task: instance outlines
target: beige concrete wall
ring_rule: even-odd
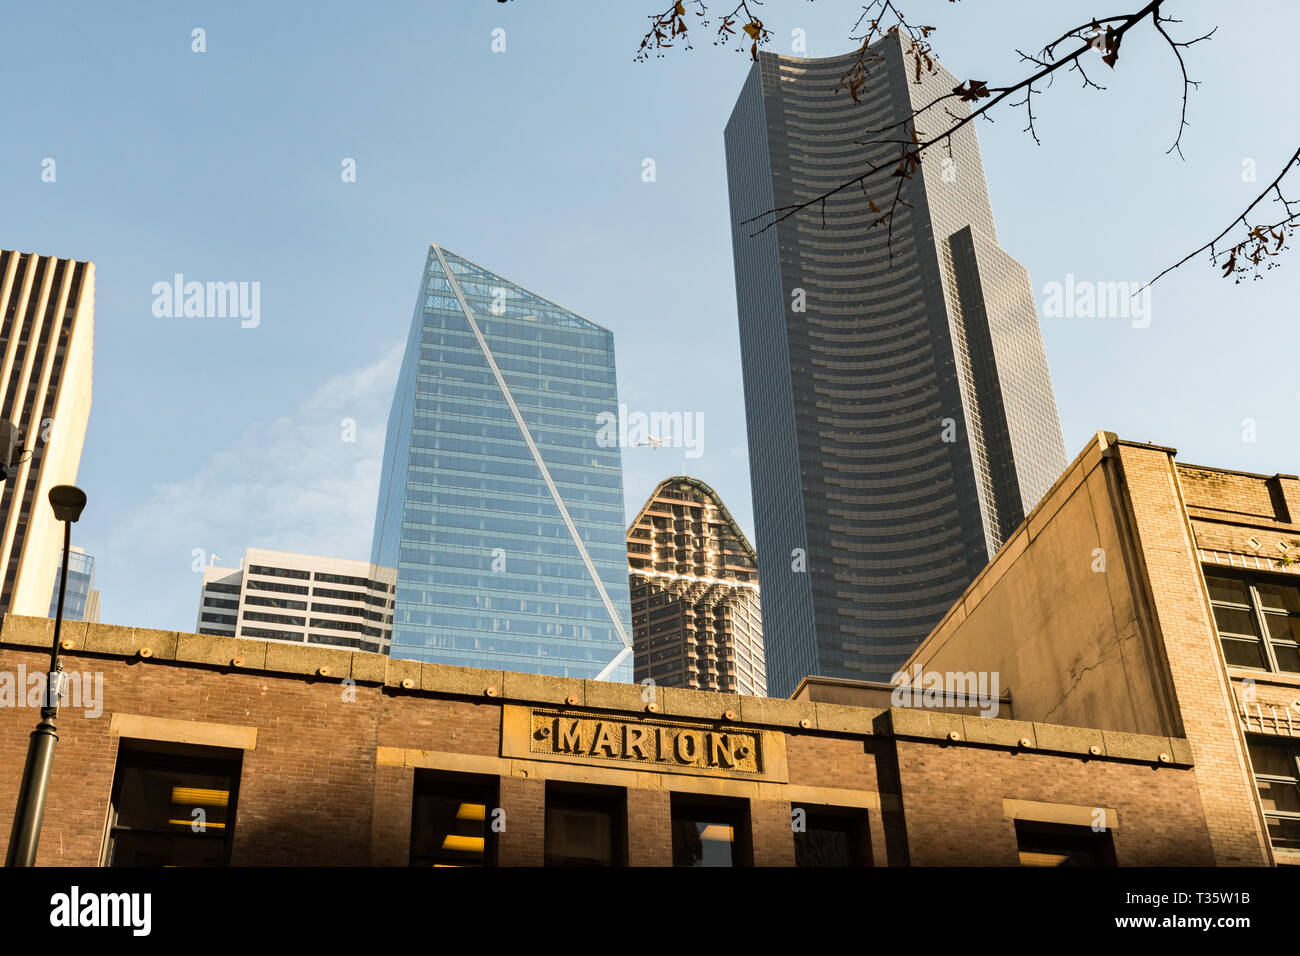
[[[1193,525],[1197,513],[1213,510],[1220,525],[1230,513],[1249,528],[1290,530],[1276,521],[1286,504],[1283,475],[1268,479],[1191,469],[1196,506],[1186,503],[1173,449],[1122,441],[1100,432],[907,664],[928,671],[998,671],[1002,690],[1010,691],[1015,719],[1186,738],[1190,744],[1215,861],[1221,865],[1261,865],[1272,860],[1227,669],[1218,643]],[[1266,480],[1280,485],[1276,492],[1263,488]]]
[[[906,665],[909,671],[919,663],[923,671],[990,671],[999,674],[1000,691],[1011,693],[1013,716],[1018,719],[1145,734],[1182,734],[1175,709],[1171,707],[1167,668],[1153,641],[1142,571],[1133,546],[1116,483],[1113,436],[1099,432]]]
[[[28,382],[34,377],[39,383],[31,419],[23,422],[26,449],[46,441],[26,530],[20,540],[17,536],[18,507],[8,516],[2,553],[7,554],[13,547],[22,551],[8,612],[19,615],[48,616],[63,540],[63,525],[56,521],[48,501],[49,490],[59,484],[75,484],[91,407],[93,362],[94,265],[87,262],[71,323],[67,348],[48,429],[43,424],[41,413],[50,386],[57,341],[65,309],[73,304],[73,264],[70,260],[60,289],[52,288],[53,260],[45,278],[46,296],[56,299],[48,345],[43,352],[34,347],[41,329],[39,321],[33,327],[25,361],[32,366],[19,383],[15,400],[26,394]],[[16,488],[25,487],[30,471],[24,464],[12,480]]]

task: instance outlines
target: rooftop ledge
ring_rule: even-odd
[[[666,687],[657,688],[653,704],[644,699],[645,686],[472,668],[396,659],[370,652],[233,637],[205,635],[73,621],[63,623],[60,640],[62,654],[135,659],[145,666],[187,665],[214,668],[228,673],[244,671],[381,686],[393,693],[432,694],[583,709],[630,712],[646,717],[690,719],[853,736],[876,736],[935,741],[952,746],[971,745],[1188,767],[1194,763],[1187,740],[907,708],[872,708],[830,703],[744,696]],[[53,619],[6,614],[0,632],[0,647],[47,651],[53,642]]]

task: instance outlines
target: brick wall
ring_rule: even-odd
[[[374,866],[407,866],[410,858],[411,830],[411,816],[414,792],[414,770],[407,767],[379,766],[375,771],[373,808],[371,818],[371,853],[369,863]]]
[[[752,840],[754,866],[792,866],[794,862],[794,841],[791,804],[788,800],[750,800],[750,821]]]
[[[291,679],[269,675],[156,665],[146,661],[65,655],[65,669],[103,673],[103,714],[90,720],[74,709],[62,708],[58,719],[59,737],[46,814],[58,837],[41,839],[38,864],[98,866],[119,741],[109,730],[113,713],[229,724],[257,728],[257,746],[243,755],[233,863],[245,865],[364,865],[370,863],[371,811],[374,795],[376,713],[380,689],[356,686],[356,701],[345,704],[338,681]],[[7,844],[30,730],[39,718],[38,711],[28,707],[0,707],[0,829]],[[0,670],[15,671],[21,663],[29,672],[43,671],[49,660],[44,654],[5,647],[0,654]],[[325,827],[314,810],[336,808]]]
[[[628,863],[632,866],[667,866],[672,864],[672,841],[670,795],[669,791],[629,788],[627,792],[628,846]]]
[[[670,865],[672,857],[671,801],[674,794],[747,801],[754,863],[763,866],[789,866],[795,861],[789,788],[801,788],[800,803],[868,807],[872,861],[877,864],[1007,862],[1006,825],[987,810],[1001,796],[1070,803],[1104,799],[1126,808],[1122,862],[1200,862],[1189,847],[1204,827],[1190,769],[1183,763],[1158,769],[1120,759],[1081,759],[1075,750],[1019,756],[997,746],[945,745],[947,724],[933,723],[934,739],[920,741],[891,736],[904,712],[795,701],[749,700],[739,721],[783,735],[787,774],[762,780],[625,770],[608,762],[565,764],[502,756],[503,703],[603,709],[628,717],[646,717],[638,687],[516,677],[451,668],[424,675],[423,686],[400,686],[413,664],[363,655],[309,659],[300,673],[276,672],[167,658],[166,635],[101,626],[85,640],[123,649],[119,652],[63,651],[66,670],[103,674],[103,712],[92,720],[65,706],[39,857],[42,864],[95,866],[100,860],[121,728],[130,736],[216,746],[212,733],[243,754],[232,861],[244,865],[406,865],[409,861],[413,785],[420,766],[495,777],[506,828],[497,834],[497,860],[504,866],[538,866],[545,860],[545,798],[548,779],[625,789],[629,864]],[[39,715],[32,707],[0,706],[0,841],[7,842],[28,736]],[[15,621],[8,619],[0,648],[0,675],[42,669],[46,655],[36,648],[49,623],[25,618],[34,631],[11,641]],[[680,690],[666,696],[655,719],[718,720],[734,699]],[[269,645],[241,642],[247,661],[263,661]],[[1002,726],[1009,741],[1023,733],[1018,722],[991,720],[980,727]],[[1143,753],[1176,749],[1168,738],[1145,738]],[[125,654],[144,640],[159,652],[147,659]],[[1170,828],[1184,834],[1185,845],[1168,836]],[[164,725],[172,736],[148,737]],[[342,674],[364,676],[341,684]]]
[[[1265,478],[1246,474],[1179,465],[1178,470],[1188,506],[1222,510],[1272,520],[1278,520],[1275,501]]]
[[[518,777],[501,776],[500,781],[499,804],[504,813],[504,828],[497,836],[498,864],[502,866],[542,866],[544,862],[545,806],[545,781]]]
[[[1003,798],[1117,810],[1118,825],[1111,834],[1120,866],[1169,865],[1213,865],[1215,858],[1199,804],[1196,775],[1185,769],[1117,762],[1063,761],[1049,755],[970,747],[949,747],[901,739],[897,744],[904,808],[925,805],[924,814],[905,811],[911,865],[1018,866],[1018,852],[1014,820],[1004,816]]]
[[[1300,479],[1286,475],[1263,476],[1180,464],[1177,468],[1187,507],[1229,512],[1235,515],[1285,523],[1300,523]]]
[[[1259,865],[1270,861],[1268,844],[1234,708],[1226,666],[1222,658],[1179,481],[1180,474],[1167,450],[1124,444],[1119,447],[1123,478],[1132,507],[1141,554],[1186,736],[1191,745],[1204,808],[1217,861],[1222,865]],[[1211,476],[1221,505],[1235,509],[1264,508],[1263,501],[1251,491],[1251,482],[1218,481],[1223,473],[1186,474],[1202,504],[1209,499]]]

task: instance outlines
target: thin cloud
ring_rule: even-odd
[[[181,481],[155,485],[146,503],[120,516],[110,530],[105,551],[114,561],[100,563],[105,620],[191,631],[197,616],[199,581],[192,567],[195,549],[202,549],[204,561],[217,554],[221,566],[236,567],[246,546],[354,559],[368,559],[388,413],[403,352],[403,343],[397,341],[376,361],[324,383],[288,414],[250,424],[236,441],[212,453],[192,475]],[[355,441],[345,441],[346,419],[355,422]]]

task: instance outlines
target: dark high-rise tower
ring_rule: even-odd
[[[951,153],[935,148],[903,190],[890,235],[868,203],[888,211],[898,180],[885,172],[759,233],[743,220],[814,196],[898,155],[897,145],[862,146],[877,128],[899,121],[959,84],[941,66],[917,83],[897,37],[873,45],[867,83],[857,104],[838,83],[857,55],[807,60],[760,53],[725,130],[752,483],[770,693],[787,696],[805,674],[888,680],[1057,478],[1065,466],[1064,447],[1028,273],[999,248],[974,129],[966,126],[953,137]],[[927,114],[920,131],[933,133],[947,117]],[[950,100],[947,109],[964,116],[964,105]]]

